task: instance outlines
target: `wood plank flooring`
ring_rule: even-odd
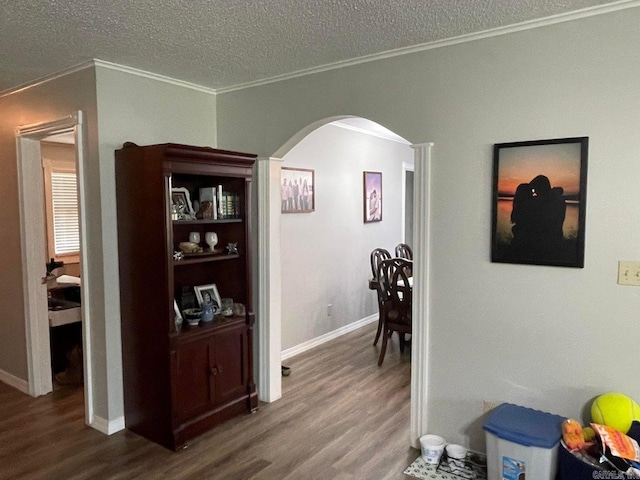
[[[0,382],[0,479],[59,479],[63,480],[106,479],[161,479],[282,480],[312,479],[360,480],[409,479],[401,473],[420,453],[409,446],[410,378],[410,355],[406,352],[400,355],[396,336],[389,346],[383,366],[377,367],[379,347],[372,346],[376,326],[372,324],[283,362],[292,369],[291,376],[283,378],[283,398],[274,403],[261,405],[257,413],[236,418],[201,436],[180,452],[172,452],[125,430],[108,437],[84,425],[84,407],[81,389],[69,387],[59,388],[49,395],[34,399]]]

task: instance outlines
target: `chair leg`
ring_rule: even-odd
[[[398,332],[399,338],[400,353],[404,353],[405,345],[404,333],[400,332]]]
[[[381,312],[379,315],[377,330],[374,342],[373,341],[373,346],[376,346],[382,331],[383,323],[383,318]]]
[[[380,354],[378,362],[378,366],[381,366],[383,362],[386,351],[388,338],[389,338],[392,333],[393,332],[386,332],[386,330],[383,334],[383,338],[382,343]]]

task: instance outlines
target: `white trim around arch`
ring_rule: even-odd
[[[281,160],[277,158],[260,158],[258,162],[258,240],[259,244],[258,275],[259,279],[258,326],[258,393],[262,401],[272,402],[281,397],[281,330],[282,310],[280,258],[280,178]],[[412,346],[410,444],[418,448],[418,438],[427,431],[428,374],[429,310],[430,283],[429,277],[430,233],[430,202],[431,143],[413,144],[415,162],[414,195],[414,236],[421,241],[414,247],[414,295],[413,318],[421,321],[414,321],[412,337],[416,339]]]
[[[414,165],[414,211],[413,288],[412,323],[411,399],[410,441],[414,447],[419,448],[419,437],[428,431],[428,390],[429,358],[428,354],[429,340],[430,306],[430,254],[431,244],[430,227],[431,205],[431,151],[433,143],[413,144],[415,158]]]
[[[257,164],[258,198],[258,317],[257,321],[258,339],[258,370],[257,387],[259,399],[266,402],[273,402],[281,397],[281,269],[280,242],[280,183],[281,159],[272,158],[259,158]]]

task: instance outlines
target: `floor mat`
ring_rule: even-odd
[[[420,455],[403,473],[421,480],[487,480],[486,467],[486,457],[480,454],[472,453],[468,458],[465,467],[454,472],[451,471],[446,458],[442,458],[440,465],[427,464]]]

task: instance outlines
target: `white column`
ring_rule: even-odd
[[[281,271],[280,244],[280,183],[281,159],[272,158],[258,158],[257,166],[258,196],[258,306],[257,314],[258,346],[258,371],[257,386],[259,399],[266,402],[273,402],[281,397]]]
[[[427,432],[428,420],[428,382],[429,364],[428,360],[430,307],[430,253],[431,239],[430,235],[431,157],[431,150],[433,143],[413,144],[415,158],[414,189],[414,205],[413,276],[414,280],[413,291],[412,329],[411,402],[411,420],[410,441],[413,446],[419,448],[419,437]]]

